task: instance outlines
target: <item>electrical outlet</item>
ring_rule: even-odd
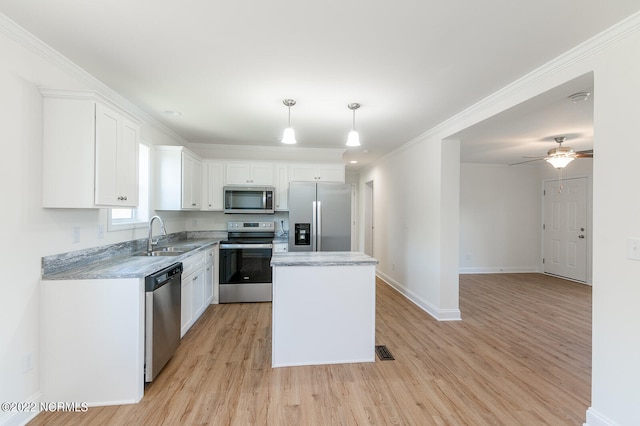
[[[395,263],[392,263],[392,271],[395,271]]]
[[[76,226],[75,225],[72,229],[72,243],[79,243],[80,241],[80,228]]]
[[[99,239],[103,239],[104,237],[104,225],[102,224],[98,224],[97,227],[97,238]]]

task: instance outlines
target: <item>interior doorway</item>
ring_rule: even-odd
[[[374,223],[374,185],[374,181],[367,181],[364,186],[364,253],[372,257],[373,257]]]
[[[588,251],[588,215],[587,211],[588,185],[586,176],[561,180],[545,180],[543,196],[543,272],[578,281],[587,283]]]

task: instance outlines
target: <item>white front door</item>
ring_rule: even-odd
[[[545,181],[544,198],[544,222],[543,226],[544,272],[579,281],[586,282],[587,274],[587,178],[573,178],[560,181]]]

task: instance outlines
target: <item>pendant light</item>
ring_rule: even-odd
[[[349,132],[347,141],[346,146],[355,147],[360,145],[359,137],[358,133],[355,129],[355,110],[360,107],[360,103],[350,103],[347,107],[353,111],[353,123],[352,130]]]
[[[284,131],[283,136],[281,142],[285,144],[295,144],[297,143],[294,130],[291,126],[290,121],[290,110],[291,106],[295,105],[296,101],[292,99],[284,99],[283,104],[288,107],[288,127]]]

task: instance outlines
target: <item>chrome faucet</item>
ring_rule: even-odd
[[[153,228],[153,223],[155,219],[159,220],[161,227],[161,236],[165,236],[167,235],[166,230],[164,224],[162,220],[158,215],[151,217],[149,221],[149,229],[148,244],[147,251],[152,253],[153,249],[153,245],[157,244],[159,240],[159,238],[154,241],[152,232]]]

